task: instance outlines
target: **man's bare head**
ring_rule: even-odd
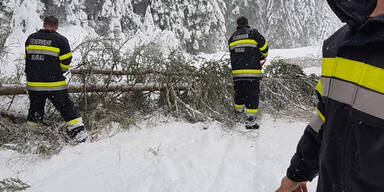
[[[58,19],[56,17],[52,16],[48,16],[44,18],[44,23],[43,25],[44,29],[48,30],[55,31],[58,29]]]

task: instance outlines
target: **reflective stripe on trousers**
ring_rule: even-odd
[[[67,122],[66,125],[67,125],[67,129],[70,131],[74,129],[79,127],[84,126],[82,117],[78,117],[80,118],[77,118]]]
[[[64,90],[68,88],[66,82],[67,81],[49,82],[29,82],[28,80],[27,85],[27,90],[34,91],[57,91]]]
[[[244,105],[242,105],[234,104],[234,107],[237,112],[243,112],[244,110]]]
[[[256,117],[257,115],[258,109],[247,109],[246,107],[245,112],[248,118],[249,117]]]
[[[234,78],[245,77],[255,77],[257,78],[262,77],[262,71],[258,69],[239,69],[235,70],[232,70],[232,74]]]

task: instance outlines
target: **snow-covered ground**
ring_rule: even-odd
[[[261,129],[259,134],[256,138],[253,133],[246,133],[224,129],[219,123],[211,122],[192,124],[160,116],[141,123],[138,128],[133,127],[127,132],[120,133],[112,137],[73,147],[67,147],[58,154],[49,159],[42,159],[29,155],[21,155],[11,151],[0,151],[0,180],[11,177],[17,177],[31,186],[27,191],[34,192],[65,192],[69,191],[78,192],[106,192],[189,192],[270,192],[275,190],[284,174],[300,137],[307,123],[289,119],[274,119],[267,115],[261,121]],[[267,65],[276,57],[286,58],[309,57],[320,57],[320,47],[307,47],[294,49],[270,49]],[[5,60],[12,61],[16,58],[20,58],[24,54],[22,45],[27,33],[14,33],[8,40],[12,54]],[[88,31],[77,30],[77,34],[70,33],[76,26],[68,26],[61,27],[61,32],[69,38],[73,48],[83,39],[93,34]],[[10,110],[26,114],[28,105],[26,96],[17,96]],[[15,65],[11,62],[2,62],[1,75],[15,74]],[[206,59],[219,59],[228,57],[227,51],[221,53],[201,55]],[[7,109],[11,98],[1,98],[0,109]],[[303,70],[307,73],[314,73],[319,74],[320,66],[314,66]],[[315,181],[309,185],[310,191],[315,191]],[[74,53],[74,62],[81,57]],[[15,27],[16,32],[22,30]],[[29,32],[35,31],[31,27]]]
[[[191,124],[162,116],[157,116],[143,122],[137,127],[109,138],[72,147],[66,147],[58,154],[49,159],[42,159],[36,158],[31,155],[22,155],[9,151],[0,151],[0,179],[11,177],[17,177],[32,186],[26,191],[33,192],[85,192],[189,192],[231,192],[235,191],[244,192],[271,192],[277,188],[306,124],[305,122],[293,121],[289,119],[274,119],[266,114],[261,121],[261,129],[257,137],[255,132],[247,133],[225,129],[219,123],[211,122]],[[309,184],[310,191],[315,191],[315,181]],[[239,125],[236,129],[240,129]]]

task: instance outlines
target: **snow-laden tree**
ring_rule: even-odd
[[[105,0],[100,1],[86,0],[41,0],[35,1],[29,0],[19,1],[4,0],[0,5],[0,11],[1,17],[0,22],[2,31],[10,27],[26,25],[25,34],[40,27],[43,17],[49,15],[55,15],[61,24],[69,24],[82,27],[85,31],[93,31],[101,37],[125,39],[140,35],[140,40],[146,44],[146,38],[154,37],[163,41],[167,44],[177,44],[190,53],[209,53],[227,49],[226,40],[235,29],[235,19],[242,15],[249,18],[250,24],[260,30],[266,37],[271,46],[275,48],[283,48],[303,46],[321,43],[339,25],[336,18],[325,1],[309,0],[201,0]],[[4,15],[5,10],[10,10],[11,15]],[[30,26],[38,24],[38,26]]]
[[[0,3],[0,57],[4,50],[4,44],[6,40],[6,38],[9,34],[11,31],[9,27],[10,23],[11,10],[6,7],[4,2],[2,0]]]
[[[236,29],[236,19],[240,16],[246,16],[249,20],[251,26],[259,30],[266,38],[272,47],[279,48],[297,47],[318,44],[333,32],[339,24],[325,1],[311,0],[271,0],[267,1],[263,0],[233,0],[228,0],[226,13],[227,37]]]

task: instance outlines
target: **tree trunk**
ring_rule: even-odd
[[[155,84],[151,85],[138,84],[134,86],[120,85],[107,85],[109,86],[101,85],[88,84],[84,87],[86,88],[86,92],[132,92],[153,91],[158,91],[163,90],[166,88],[163,86]],[[27,91],[25,85],[19,84],[6,84],[1,87],[0,88],[0,96],[7,95],[14,95],[27,94]],[[75,85],[70,85],[68,89],[69,94],[70,93],[80,93],[84,92],[83,85],[79,84]],[[176,88],[179,90],[185,90],[185,86],[180,86]]]

